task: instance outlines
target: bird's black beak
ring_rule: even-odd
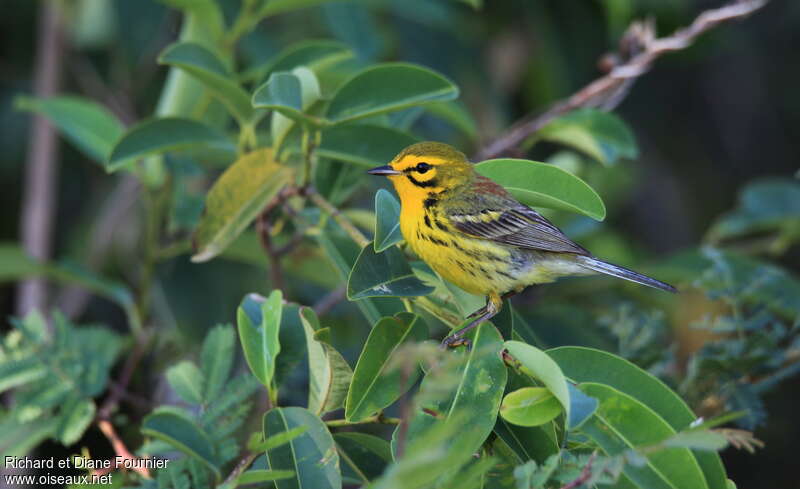
[[[385,165],[378,167],[374,168],[367,171],[368,174],[375,175],[384,176],[399,175],[403,173],[394,169],[389,165]]]

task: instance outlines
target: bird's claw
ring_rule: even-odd
[[[440,346],[441,350],[446,350],[450,348],[455,348],[461,346],[466,346],[467,350],[471,349],[472,342],[468,339],[461,336],[452,335],[445,338],[442,342]]]

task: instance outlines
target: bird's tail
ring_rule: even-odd
[[[602,261],[590,256],[578,256],[578,262],[583,266],[593,271],[609,275],[641,284],[647,286],[671,292],[676,294],[677,290],[673,286],[628,269],[623,267]]]

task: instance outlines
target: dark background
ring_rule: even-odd
[[[609,224],[623,235],[635,233],[637,250],[650,256],[662,256],[697,244],[717,216],[735,207],[738,192],[746,182],[766,176],[792,176],[800,167],[800,1],[775,1],[745,21],[719,27],[688,49],[661,58],[649,73],[640,78],[617,112],[635,130],[641,156],[612,169],[624,190],[609,201]],[[478,12],[459,2],[381,2],[366,10],[369,23],[353,19],[352,28],[333,27],[332,19],[343,12],[317,7],[271,19],[245,40],[242,63],[267,58],[293,39],[336,37],[354,45],[362,59],[413,61],[438,69],[461,85],[464,101],[479,124],[481,136],[488,140],[520,116],[545,109],[552,101],[566,97],[600,74],[596,63],[616,42],[630,19],[652,15],[662,36],[690,22],[701,9],[719,6],[722,2],[677,0],[488,1]],[[152,112],[166,70],[154,64],[155,54],[175,38],[180,16],[152,0],[119,0],[112,2],[105,20],[82,20],[68,9],[70,47],[65,54],[62,93],[79,93],[103,101],[103,94],[92,90],[85,71],[89,65],[106,84],[132,101],[127,116],[138,119]],[[4,0],[0,30],[0,241],[17,241],[24,167],[29,133],[29,116],[13,109],[14,96],[31,91],[36,41],[36,9],[43,1]],[[236,305],[244,293],[262,286],[263,272],[244,265],[215,261],[204,266],[191,265],[184,256],[160,269],[164,298],[175,311],[176,341],[191,345],[196,332],[221,321],[232,321]],[[729,474],[740,488],[795,487],[797,455],[790,444],[800,436],[796,413],[800,380],[795,377],[767,396],[768,423],[755,433],[767,444],[755,456],[729,449],[723,454]],[[112,188],[112,178],[63,141],[60,145],[54,256],[85,261],[90,224]],[[103,267],[104,273],[126,279],[127,236],[139,225],[131,213],[126,213],[116,227],[117,245]],[[93,298],[80,319],[119,325],[124,322],[114,307]],[[420,132],[431,138],[450,139],[472,153],[477,146],[429,120]],[[15,287],[6,284],[0,290],[0,311],[5,318],[14,314]],[[800,256],[796,247],[780,260],[784,266],[797,272]],[[235,12],[237,1],[224,1],[227,12]],[[297,285],[299,296],[315,294]],[[73,8],[80,2],[64,2]]]

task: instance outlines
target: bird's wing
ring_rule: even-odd
[[[571,240],[538,212],[518,202],[500,186],[481,176],[473,186],[474,200],[467,205],[454,206],[448,211],[447,217],[456,229],[468,235],[522,248],[585,255],[590,255],[588,251]]]

